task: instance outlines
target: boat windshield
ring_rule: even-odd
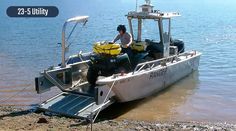
[[[152,41],[158,42],[160,41],[160,37],[159,32],[158,25],[157,21],[151,20],[143,20],[142,31],[142,41],[145,41],[145,39],[154,40]]]
[[[158,22],[153,20],[143,20],[142,23],[142,29],[141,33],[143,34],[141,34],[142,38],[141,41],[145,41],[147,39],[152,40],[156,42],[160,42],[160,38],[158,26]],[[134,40],[137,40],[138,28],[138,20],[133,20],[132,22],[133,26]]]

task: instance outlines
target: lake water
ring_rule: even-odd
[[[174,38],[183,39],[186,45],[187,50],[195,49],[203,53],[201,58],[199,70],[166,90],[156,95],[143,100],[130,103],[114,105],[109,111],[115,118],[120,119],[155,120],[172,120],[223,121],[236,122],[236,35],[236,2],[232,0],[225,1],[221,0],[159,0],[152,3],[156,8],[165,11],[178,11],[183,16],[173,19],[172,34]],[[89,15],[90,17],[86,27],[76,33],[73,46],[71,44],[70,53],[73,54],[77,53],[82,49],[87,52],[95,41],[108,40],[112,40],[116,34],[116,26],[119,24],[127,24],[127,19],[123,16],[129,11],[135,9],[135,0],[116,0],[112,1],[108,0],[88,0],[84,1],[80,0],[61,1],[53,0],[49,1],[43,0],[42,1],[14,0],[10,1],[2,0],[0,4],[0,105],[12,105],[23,106],[34,105],[59,92],[57,89],[43,95],[37,95],[34,90],[34,78],[41,71],[51,65],[55,65],[60,62],[61,48],[57,43],[61,41],[61,30],[63,22],[68,18],[78,15]],[[59,16],[55,18],[10,18],[6,16],[6,8],[14,5],[50,5],[59,7]],[[153,30],[144,30],[149,34]],[[150,29],[155,29],[150,26],[145,26]],[[114,107],[119,106],[119,111]],[[152,37],[156,34],[150,34]],[[139,0],[140,3],[144,2]]]

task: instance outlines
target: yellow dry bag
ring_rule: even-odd
[[[146,43],[144,42],[136,42],[138,43],[135,42],[131,44],[131,49],[137,51],[142,52],[140,51],[145,51],[146,47]]]
[[[93,52],[97,53],[98,54],[114,55],[119,55],[121,51],[121,46],[119,44],[106,42],[96,42],[93,47]]]

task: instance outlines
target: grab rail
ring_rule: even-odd
[[[190,55],[192,55],[190,56],[196,55],[196,51],[192,52],[187,52],[180,54],[174,55],[166,58],[162,58],[157,60],[145,62],[143,63],[139,63],[135,68],[132,74],[134,75],[134,73],[140,72],[145,66],[149,66],[148,67],[150,70],[155,67],[159,65],[166,66],[166,62],[171,62],[169,61],[173,62],[177,57],[182,56],[186,56],[186,57]]]

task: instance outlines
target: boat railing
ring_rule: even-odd
[[[148,69],[151,70],[155,67],[160,66],[166,66],[166,63],[169,62],[173,63],[175,59],[177,61],[181,60],[177,58],[181,56],[186,56],[186,59],[189,55],[190,56],[196,55],[196,51],[192,52],[187,52],[175,55],[169,56],[171,57],[163,58],[155,60],[142,63],[139,63],[135,68],[132,74],[138,73],[139,72],[144,69]]]

